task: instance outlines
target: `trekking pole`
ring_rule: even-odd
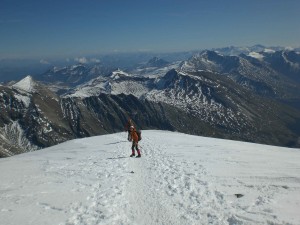
[[[142,150],[144,148],[140,145],[139,144],[139,149]]]

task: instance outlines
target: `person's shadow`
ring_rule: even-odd
[[[108,159],[113,160],[120,159],[129,158],[127,157],[123,157],[125,156],[121,157],[107,158]]]
[[[129,142],[127,141],[117,141],[119,142],[114,142],[106,144],[104,145],[111,145],[120,143],[125,142]]]

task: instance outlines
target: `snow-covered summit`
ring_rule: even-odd
[[[29,93],[34,93],[36,91],[35,88],[36,83],[34,82],[33,78],[29,75],[25,77],[25,78],[18,82],[13,85],[12,87]]]
[[[115,70],[117,71],[113,71],[110,77],[111,79],[116,80],[120,78],[121,77],[127,77],[131,76],[127,73],[119,69]]]
[[[45,225],[60,224],[84,224],[95,225],[99,224],[148,225],[188,225],[193,224],[202,225],[211,224],[216,225],[251,224],[300,224],[299,206],[300,202],[299,190],[300,186],[299,164],[300,150],[194,136],[164,131],[143,131],[143,139],[140,143],[142,158],[130,158],[131,143],[126,140],[128,134],[120,133],[71,141],[39,151],[20,155],[0,160],[0,210],[1,224]]]

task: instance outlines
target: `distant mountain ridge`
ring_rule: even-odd
[[[239,47],[233,46],[221,48],[215,48],[211,49],[211,51],[215,51],[223,55],[233,56],[237,56],[241,54],[245,54],[247,55],[252,52],[271,52],[287,50],[293,50],[298,51],[298,49],[291,49],[286,47],[278,46],[273,46],[267,47],[263,45],[259,44],[256,45],[247,47]]]
[[[261,52],[254,52],[252,48],[248,54],[243,53],[237,56],[225,55],[215,51],[202,51],[183,61],[168,62],[157,58],[152,58],[143,66],[139,65],[131,70],[116,69],[97,64],[90,66],[81,64],[60,68],[53,68],[40,76],[37,82],[34,77],[29,76],[12,85],[0,85],[0,105],[1,109],[0,122],[1,156],[7,156],[41,148],[75,138],[111,133],[122,130],[127,117],[132,117],[140,129],[160,129],[178,131],[191,134],[277,145],[293,147],[299,147],[300,125],[300,95],[299,91],[300,63],[299,52],[287,50],[277,51],[256,46]]]
[[[188,72],[192,72],[204,70],[205,71],[213,71],[228,76],[239,84],[255,91],[261,94],[282,97],[291,93],[299,98],[299,93],[297,90],[299,85],[300,69],[300,62],[299,57],[292,57],[289,62],[288,57],[289,55],[296,56],[300,56],[297,53],[289,51],[269,52],[262,52],[258,53],[255,56],[242,54],[239,56],[225,56],[213,51],[204,51],[204,52],[197,54],[187,61],[183,63],[180,69]],[[260,58],[256,58],[259,53]],[[297,82],[296,86],[294,82]]]
[[[169,64],[169,62],[165,60],[161,59],[157,57],[154,57],[148,61],[146,65],[148,67],[163,67]]]

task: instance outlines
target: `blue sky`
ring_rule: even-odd
[[[298,47],[300,46],[300,1],[296,0],[191,0],[109,0],[88,0],[82,1],[72,0],[25,0],[0,0],[0,58],[16,58],[74,56],[81,56],[89,54],[98,54],[112,52],[126,52],[143,51],[168,52],[231,46],[248,46],[256,44],[262,44],[268,46],[276,45]]]

